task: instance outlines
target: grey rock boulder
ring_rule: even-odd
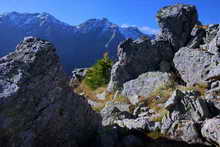
[[[203,121],[208,118],[212,117],[209,107],[210,106],[207,101],[201,98],[198,92],[194,91],[184,91],[176,90],[171,97],[165,104],[164,106],[169,112],[170,113],[166,114],[162,120],[161,132],[164,133],[170,132],[173,128],[175,128],[176,123],[178,123],[183,120],[190,121],[198,122]]]
[[[85,77],[88,70],[88,68],[76,68],[78,69],[74,69],[72,72],[72,76],[70,82],[70,86],[75,87],[77,87],[80,83]]]
[[[134,104],[138,103],[141,100],[140,97],[147,97],[155,90],[170,83],[171,82],[171,78],[170,74],[166,73],[158,72],[148,72],[141,75],[136,79],[126,82],[123,86],[122,95],[128,98],[131,103]]]
[[[207,83],[211,85],[213,81],[214,82],[219,81],[219,67],[220,59],[219,42],[220,34],[219,25],[209,25],[208,24],[207,29],[200,29],[195,27],[192,32],[191,34],[193,38],[192,39],[190,43],[185,47],[181,48],[175,55],[173,60],[175,67],[178,71],[181,76],[181,77],[188,85],[192,85],[204,83]]]
[[[113,125],[115,120],[117,120],[118,116],[121,112],[129,112],[129,106],[131,105],[119,102],[107,102],[101,112],[102,120],[102,125],[104,126]]]
[[[108,102],[101,112],[102,118],[103,118],[102,123],[103,126],[109,126],[116,125],[126,130],[133,130],[150,131],[154,131],[158,129],[160,129],[160,123],[156,122],[150,121],[151,113],[149,112],[148,114],[148,110],[141,112],[135,112],[140,114],[136,115],[133,115],[133,114],[129,112],[129,105],[117,102]]]
[[[192,40],[191,38],[191,40],[187,45],[187,47],[192,48],[200,48],[200,44],[201,45],[205,42],[204,40],[206,39],[204,39],[206,36],[206,31],[204,29],[196,27],[195,25],[191,33]],[[200,25],[201,27],[201,24]]]
[[[16,145],[20,147],[45,146],[60,146],[61,144],[64,146],[79,146],[84,144],[91,139],[90,137],[96,133],[96,131],[100,124],[99,116],[91,109],[84,97],[81,97],[73,93],[71,89],[68,85],[69,80],[63,71],[62,67],[59,62],[58,56],[56,55],[54,46],[49,42],[32,37],[28,37],[18,45],[15,51],[4,57],[0,58],[0,123],[1,136],[0,140],[4,139],[9,140],[0,146],[10,147]]]
[[[211,115],[209,112],[208,105],[207,101],[203,100],[200,96],[198,92],[194,91],[185,91],[183,92],[179,90],[176,90],[171,97],[165,104],[165,108],[171,113],[178,113],[181,117],[181,119],[198,121],[203,120],[210,117]]]
[[[214,145],[219,146],[220,144],[220,126],[219,128],[220,124],[220,117],[218,116],[219,117],[215,117],[211,119],[206,120],[203,124],[203,126],[201,130],[202,136],[211,143],[216,144]]]
[[[189,85],[193,85],[203,83],[205,83],[207,79],[207,76],[210,71],[214,65],[211,64],[215,64],[213,61],[213,54],[197,49],[192,49],[185,47],[186,48],[181,48],[175,55],[174,59],[173,60],[174,63],[176,68],[181,76],[182,79]]]
[[[135,79],[141,74],[148,72],[156,71],[169,72],[172,68],[172,62],[174,54],[180,48],[186,45],[192,39],[190,34],[195,24],[199,23],[197,19],[197,12],[194,6],[188,5],[176,5],[172,6],[165,7],[160,10],[157,15],[158,22],[161,28],[161,34],[154,40],[147,39],[145,40],[140,40],[133,41],[130,39],[120,44],[118,48],[118,61],[113,67],[111,73],[111,78],[110,82],[108,86],[108,91],[113,92],[111,91],[120,90],[125,82]]]
[[[114,123],[123,128],[126,128],[130,130],[134,129],[135,130],[145,130],[143,131],[149,130],[148,127],[150,122],[148,121],[149,120],[143,117],[139,117],[141,118],[132,119],[128,119],[128,118],[120,120],[115,120]]]
[[[195,122],[186,120],[180,120],[182,121],[178,121],[174,122],[170,129],[168,133],[170,137],[174,139],[179,140],[186,142],[190,144],[194,144],[198,143],[202,144],[205,142],[202,140],[202,136],[200,134],[200,124],[196,124]]]
[[[169,41],[173,47],[176,52],[180,47],[181,47],[185,46],[191,38],[190,34],[194,26],[194,25],[199,23],[197,11],[195,7],[196,6],[190,5],[176,4],[178,5],[167,6],[159,10],[157,14],[157,18],[159,25],[161,29],[161,36]]]
[[[114,64],[111,72],[111,78],[110,82],[108,86],[108,91],[112,91],[121,90],[123,86],[124,83],[133,79],[136,79],[140,74],[152,71],[159,71],[161,67],[162,71],[166,71],[170,70],[170,64],[172,61],[174,53],[173,52],[168,42],[167,41],[159,40],[146,40],[141,42],[129,40],[128,40],[119,45],[118,52],[119,61]]]

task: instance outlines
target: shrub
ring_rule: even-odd
[[[91,67],[88,71],[85,78],[85,82],[90,88],[94,90],[98,88],[99,87],[106,85],[109,82],[110,78],[110,71],[113,63],[111,59],[109,58],[108,53],[105,53],[102,59],[98,60],[96,64]]]

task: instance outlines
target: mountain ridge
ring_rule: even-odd
[[[90,66],[95,63],[97,59],[101,58],[104,52],[109,52],[110,56],[114,59],[117,55],[117,47],[121,41],[125,40],[129,38],[136,39],[142,36],[146,36],[136,27],[122,27],[118,25],[113,23],[106,18],[96,19],[90,19],[78,25],[70,25],[58,19],[52,15],[48,13],[44,12],[40,13],[29,13],[10,12],[6,13],[0,14],[0,33],[5,34],[4,38],[0,38],[0,50],[1,48],[0,56],[3,56],[14,50],[12,50],[24,37],[29,36],[33,36],[47,40],[52,42],[58,48],[57,52],[60,57],[65,70],[68,73],[70,73],[74,67],[86,67]]]

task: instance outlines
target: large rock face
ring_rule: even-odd
[[[0,146],[10,147],[15,145],[19,147],[28,147],[51,146],[57,147],[60,146],[78,146],[82,145],[88,141],[98,127],[98,117],[90,108],[85,99],[74,94],[68,86],[68,80],[61,67],[58,58],[55,53],[55,49],[51,43],[33,37],[29,37],[19,44],[14,52],[0,59],[0,123],[0,127],[1,133],[0,138],[1,142]]]
[[[203,51],[198,49],[182,48],[176,53],[173,61],[174,61],[176,69],[177,69],[180,74],[182,79],[189,85],[200,84],[198,83],[203,83],[206,81],[208,73],[209,73],[211,64],[212,64],[212,59],[213,55],[208,52]]]
[[[198,92],[194,91],[184,91],[176,90],[173,94],[171,98],[165,103],[165,108],[169,111],[172,116],[172,114],[176,115],[176,114],[182,118],[180,119],[199,121],[203,120],[206,118],[210,117],[211,115],[209,112],[208,106],[206,101],[201,98]]]
[[[176,90],[173,94],[171,98],[166,102],[164,106],[169,112],[163,119],[162,121],[162,125],[161,129],[162,133],[166,133],[169,136],[174,139],[181,140],[190,143],[194,144],[195,143],[204,143],[204,139],[203,141],[200,131],[201,131],[201,122],[208,118],[209,118],[215,115],[210,113],[210,109],[208,105],[208,102],[201,97],[198,92],[194,91],[184,91]]]
[[[139,97],[147,97],[156,89],[166,85],[170,83],[168,82],[171,82],[171,77],[168,73],[156,72],[147,72],[149,73],[145,73],[139,76],[137,79],[126,82],[123,86],[122,95],[128,98],[132,104],[135,104],[139,102],[140,101]]]
[[[173,54],[171,47],[170,47],[168,42],[161,40],[138,40],[134,41],[130,40],[127,40],[120,45],[118,51],[119,61],[113,65],[113,67],[111,73],[111,79],[108,88],[109,91],[113,91],[122,88],[123,84],[128,81],[136,78],[141,74],[150,71],[159,71],[161,67],[165,73],[166,70],[166,72],[170,70],[170,63],[172,62]],[[163,64],[162,66],[160,65],[168,62],[168,66],[166,63],[166,66],[168,68],[164,68]]]
[[[152,71],[156,71],[169,72],[172,68],[172,62],[174,54],[179,48],[184,46],[192,40],[192,36],[190,35],[195,24],[199,24],[197,16],[197,12],[195,7],[190,5],[175,5],[173,6],[165,7],[160,10],[157,15],[158,22],[161,28],[161,33],[156,39],[151,41],[147,39],[134,41],[128,40],[121,44],[118,49],[118,53],[119,61],[113,66],[110,83],[107,90],[112,91],[122,88],[123,84],[128,81],[137,78],[140,74]]]
[[[199,24],[198,19],[198,15],[195,6],[190,5],[186,5],[178,4],[179,5],[168,6],[163,8],[159,10],[157,14],[157,18],[159,25],[161,29],[162,37],[168,40],[172,45],[175,51],[177,51],[180,47],[185,46],[190,39],[191,36],[190,35],[193,28],[195,24]]]
[[[194,37],[195,40],[203,40],[197,43],[199,44],[197,44],[193,43],[193,41],[186,47],[182,48],[176,53],[173,61],[177,70],[178,70],[181,77],[188,85],[192,85],[200,83],[206,83],[215,80],[213,81],[219,80],[219,66],[220,58],[219,45],[218,45],[220,33],[219,29],[219,25],[209,25],[207,29],[204,34],[200,36],[200,35]]]

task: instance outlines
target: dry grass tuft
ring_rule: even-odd
[[[177,89],[184,91],[198,91],[199,92],[201,96],[205,96],[206,92],[208,89],[208,84],[204,83],[200,83],[198,84],[197,84],[193,86],[187,86],[189,87],[181,86],[177,86]]]
[[[152,109],[158,109],[157,106],[158,104],[162,104],[166,102],[171,96],[173,92],[176,88],[176,83],[172,82],[169,83],[160,87],[154,91],[152,92],[150,96],[146,98],[145,102],[149,108],[150,107]]]
[[[74,89],[74,92],[78,94],[84,94],[82,95],[89,99],[95,102],[99,103],[99,105],[95,106],[92,107],[94,111],[100,112],[104,107],[107,102],[111,101],[116,102],[120,102],[130,104],[129,99],[123,96],[122,97],[119,93],[114,99],[115,93],[112,93],[106,92],[107,86],[108,85],[101,87],[100,87],[96,89],[95,90],[90,88],[85,82],[86,81],[82,81],[78,87]],[[105,92],[107,93],[106,94],[105,99],[102,100],[97,98],[96,95],[101,93]]]

